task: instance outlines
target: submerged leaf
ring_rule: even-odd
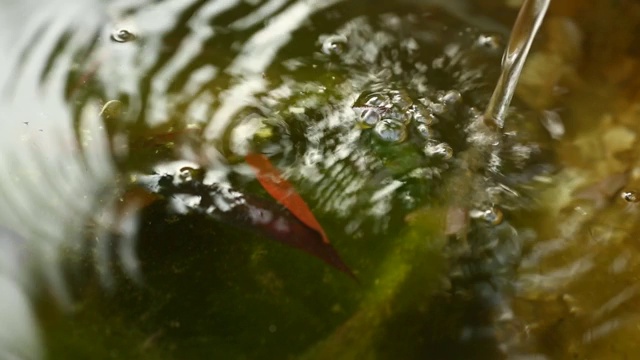
[[[298,220],[307,228],[318,234],[322,241],[318,241],[315,236],[311,236],[303,229],[296,231],[290,231],[285,234],[272,230],[271,236],[282,242],[307,252],[321,259],[330,265],[342,271],[355,278],[349,267],[345,264],[331,245],[325,232],[306,203],[289,182],[288,183],[264,154],[248,154],[245,158],[246,162],[256,170],[256,177],[264,189],[276,200],[281,204]]]
[[[324,242],[328,244],[329,241],[323,229],[311,211],[306,203],[297,193],[292,185],[286,181],[265,155],[259,154],[248,154],[245,158],[246,162],[256,170],[256,175],[258,180],[264,189],[275,199],[284,206],[302,222],[306,225],[320,234]]]

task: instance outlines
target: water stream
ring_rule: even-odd
[[[492,96],[484,114],[485,121],[488,126],[502,128],[504,125],[504,121],[510,104],[516,89],[517,84],[523,67],[532,44],[543,21],[551,0],[525,0],[522,5],[511,32],[509,40],[502,59],[502,72]]]

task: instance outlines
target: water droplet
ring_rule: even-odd
[[[381,117],[379,111],[374,108],[366,108],[361,112],[359,120],[360,125],[364,128],[370,128],[374,126],[379,122]]]
[[[438,156],[446,160],[452,158],[453,154],[453,150],[449,144],[442,142],[444,143],[431,143],[425,146],[424,151],[427,156]]]
[[[338,55],[342,54],[346,50],[347,42],[347,38],[342,35],[334,35],[326,38],[322,43],[322,50],[324,54],[331,55]]]
[[[635,203],[639,201],[640,201],[640,199],[636,191],[631,191],[623,191],[621,194],[622,199],[627,202],[631,203]]]
[[[121,43],[128,42],[135,40],[136,36],[130,31],[126,29],[118,29],[111,34],[111,38],[113,41]]]
[[[405,125],[391,119],[384,119],[377,123],[374,129],[375,132],[381,140],[392,143],[399,143],[405,140],[407,136],[407,133]]]

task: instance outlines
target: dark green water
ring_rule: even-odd
[[[0,356],[38,359],[37,334],[28,334],[30,319],[40,333],[43,354],[52,359],[299,359],[577,359],[632,358],[637,329],[635,271],[637,255],[634,203],[620,200],[619,191],[633,191],[636,159],[632,96],[622,92],[622,85],[589,69],[617,68],[618,58],[597,57],[596,15],[571,2],[553,8],[507,120],[502,141],[489,155],[477,149],[485,139],[480,119],[498,78],[503,46],[518,9],[497,2],[267,1],[221,1],[127,2],[24,4],[37,10],[22,23],[15,20],[24,11],[9,3],[1,46],[9,50],[0,78],[7,129],[0,184],[2,228],[16,232],[17,242],[7,242],[0,285],[18,294],[0,314],[10,324],[23,324],[13,334],[0,332]],[[312,209],[335,249],[357,280],[308,253],[269,238],[268,230],[297,226],[304,241],[318,235],[301,225],[264,190],[243,158],[249,153],[265,154]],[[251,219],[246,203],[264,211],[262,217],[285,219],[262,227]],[[612,14],[630,11],[632,4],[598,4]],[[616,53],[634,59],[621,45],[612,45]],[[34,308],[19,309],[28,297]]]

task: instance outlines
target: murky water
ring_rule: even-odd
[[[138,358],[161,359],[241,358],[374,359],[588,359],[635,358],[638,332],[637,298],[638,232],[637,71],[636,34],[640,9],[634,2],[553,2],[523,70],[512,106],[505,111],[501,141],[487,154],[483,116],[500,76],[501,58],[520,5],[518,1],[290,1],[50,1],[28,0],[0,6],[0,113],[3,119],[0,189],[0,320],[0,358]],[[276,194],[294,189],[322,226],[320,232],[293,203]],[[273,177],[286,179],[291,186],[275,185]],[[270,178],[259,172],[276,167]]]

